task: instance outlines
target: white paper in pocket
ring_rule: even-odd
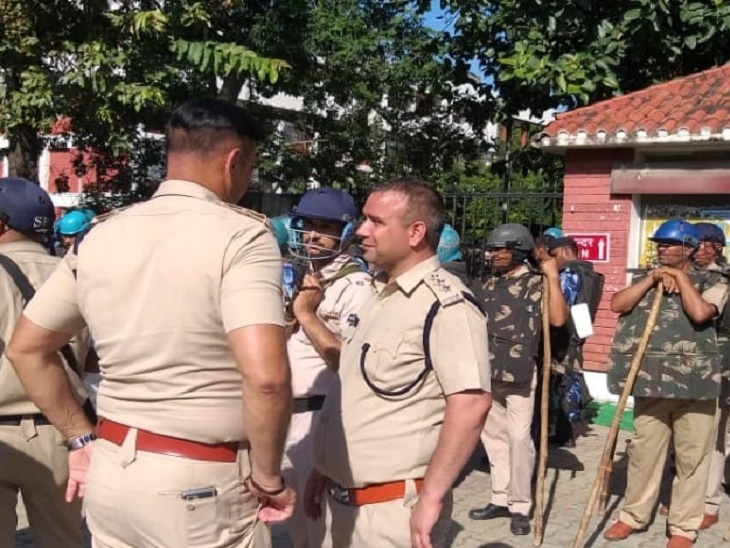
[[[578,336],[583,339],[592,336],[594,332],[589,309],[588,304],[584,303],[571,306],[570,309],[571,317]]]

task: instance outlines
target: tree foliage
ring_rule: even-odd
[[[299,3],[308,5],[300,20],[300,52],[277,86],[257,82],[254,91],[265,95],[280,90],[301,98],[303,111],[288,116],[286,128],[297,133],[294,144],[277,131],[266,147],[260,167],[260,179],[263,184],[299,190],[312,179],[324,184],[334,184],[353,189],[366,188],[373,181],[407,174],[432,179],[449,170],[455,162],[466,159],[473,162],[487,151],[480,132],[489,116],[471,117],[476,122],[469,131],[455,122],[477,109],[478,103],[455,90],[453,68],[443,62],[444,46],[438,34],[424,24],[422,17],[409,1],[345,0],[322,0]]]
[[[140,143],[140,129],[159,130],[173,105],[191,96],[217,93],[218,80],[242,82],[247,76],[274,82],[287,63],[276,58],[261,56],[246,47],[237,30],[227,34],[222,30],[247,20],[258,3],[229,0],[173,0],[162,2],[151,0],[89,0],[78,2],[67,0],[0,0],[0,132],[8,137],[11,173],[33,178],[37,176],[36,164],[41,143],[38,136],[45,135],[60,118],[70,118],[74,147],[95,151],[100,164],[94,167],[129,185],[134,166],[130,154]]]
[[[550,108],[564,108],[592,102],[723,64],[730,58],[730,2],[723,0],[546,0],[441,0],[441,5],[454,20],[454,36],[448,36],[451,57],[463,67],[476,60],[488,80],[482,91],[490,96],[495,89],[499,95],[499,112],[506,116],[528,107],[538,113]]]

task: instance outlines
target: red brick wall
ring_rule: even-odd
[[[610,233],[610,263],[595,263],[595,268],[606,276],[603,296],[594,326],[595,334],[587,340],[584,349],[585,370],[606,371],[606,362],[618,316],[610,311],[610,300],[614,292],[625,287],[630,223],[632,204],[630,195],[610,195],[611,170],[615,165],[633,162],[634,154],[632,149],[607,149],[603,150],[568,150],[566,157],[566,172],[564,180],[563,227],[565,231]]]

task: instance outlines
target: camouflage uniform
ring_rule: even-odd
[[[726,305],[725,310],[721,311],[720,319],[717,323],[717,341],[720,357],[721,382],[720,395],[716,412],[715,442],[710,459],[710,467],[705,504],[705,514],[718,515],[724,492],[723,485],[725,473],[725,465],[726,455],[730,452],[728,432],[728,419],[730,415],[730,407],[728,407],[730,366],[730,308]],[[730,266],[726,262],[721,265],[714,263],[706,268],[707,272],[718,272],[710,280],[719,281],[730,275]]]
[[[708,474],[716,403],[720,381],[719,357],[713,321],[698,325],[693,324],[682,308],[681,297],[677,295],[664,295],[655,327],[649,342],[634,389],[634,434],[630,448],[625,502],[618,519],[637,530],[648,526],[658,495],[664,463],[670,441],[673,437],[677,474],[674,484],[668,523],[669,534],[695,539],[703,516],[703,506]],[[620,317],[609,358],[609,391],[620,394],[634,352],[645,327],[655,292],[652,287],[631,311]],[[690,277],[705,301],[722,310],[727,298],[728,288],[726,281],[716,281],[699,272],[689,272]]]
[[[492,484],[492,504],[509,508],[511,513],[529,515],[532,502],[531,493],[531,480],[534,468],[535,450],[530,431],[533,416],[536,379],[535,371],[541,332],[542,277],[521,266],[511,277],[490,277],[483,287],[482,294],[488,324],[490,361],[492,368],[492,395],[493,403],[481,436],[490,460]]]

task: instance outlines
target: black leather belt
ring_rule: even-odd
[[[23,420],[29,419],[33,420],[36,425],[50,425],[50,423],[44,415],[39,413],[35,414],[26,414],[8,415],[0,416],[0,425],[15,426],[19,426]]]
[[[292,413],[295,414],[321,410],[326,396],[321,395],[317,395],[313,396],[296,398],[293,401]]]

